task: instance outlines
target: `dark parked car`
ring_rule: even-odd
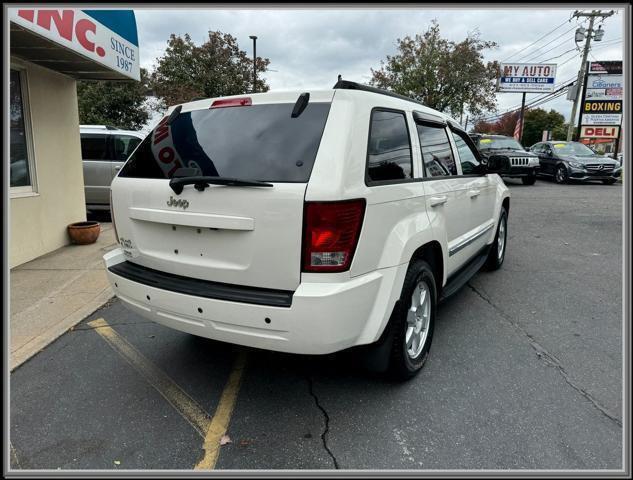
[[[539,174],[553,177],[557,183],[566,183],[571,180],[583,181],[594,180],[599,180],[608,185],[615,183],[621,175],[621,167],[620,163],[609,157],[597,153],[582,143],[561,141],[549,141],[535,144],[529,150],[538,155],[540,164]]]
[[[474,134],[470,134],[471,137],[482,157],[484,164],[490,156],[494,155],[507,157],[510,162],[510,171],[501,175],[503,177],[508,177],[521,178],[524,185],[534,185],[536,178],[536,174],[539,168],[539,160],[538,156],[527,151],[518,141],[511,137],[500,135]]]

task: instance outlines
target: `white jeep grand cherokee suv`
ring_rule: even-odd
[[[418,372],[426,360],[432,340],[437,303],[460,287],[483,266],[498,269],[504,261],[510,194],[497,173],[510,167],[500,158],[483,165],[471,139],[454,120],[406,97],[343,80],[330,91],[276,92],[195,101],[175,107],[139,145],[112,183],[112,212],[120,247],[104,256],[110,282],[117,296],[131,309],[160,324],[192,334],[241,345],[299,354],[325,354],[363,345],[396,377],[407,378]]]

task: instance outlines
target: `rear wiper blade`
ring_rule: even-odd
[[[172,178],[169,184],[173,191],[178,195],[183,191],[184,186],[193,184],[197,191],[203,191],[211,184],[217,185],[234,186],[259,187],[273,187],[273,184],[265,182],[226,177],[208,176],[191,176],[185,177]]]

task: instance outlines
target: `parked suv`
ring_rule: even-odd
[[[604,155],[598,154],[584,144],[577,142],[553,141],[536,143],[529,150],[538,155],[541,167],[540,174],[555,178],[556,183],[566,183],[571,180],[578,181],[599,180],[608,185],[614,184],[621,175],[621,165],[618,161]]]
[[[536,176],[540,167],[538,156],[527,151],[524,148],[517,140],[511,137],[500,135],[470,134],[485,162],[488,157],[492,155],[504,155],[509,159],[511,167],[509,172],[503,175],[504,177],[521,178],[523,184],[528,185],[533,185],[536,180]]]
[[[120,130],[113,127],[98,125],[80,125],[80,132],[84,179],[86,204],[89,210],[109,210],[110,192],[110,186],[113,179],[129,155],[142,140],[144,136],[141,132],[124,130]]]
[[[130,157],[112,184],[113,223],[121,246],[104,256],[111,287],[128,308],[168,327],[217,340],[271,350],[305,354],[325,354],[365,344],[373,360],[401,378],[412,377],[424,364],[431,344],[438,301],[452,294],[485,264],[496,270],[504,263],[510,195],[499,175],[487,173],[508,167],[501,157],[491,157],[486,167],[469,137],[453,119],[402,96],[341,80],[330,91],[274,92],[195,101],[173,108]]]

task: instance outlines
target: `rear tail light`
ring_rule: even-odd
[[[210,108],[220,108],[231,107],[244,106],[248,106],[252,105],[252,101],[250,97],[244,97],[240,98],[236,98],[217,100],[213,102]]]
[[[303,272],[341,272],[349,269],[359,239],[365,208],[365,199],[336,202],[306,202],[304,210],[303,255]]]
[[[116,227],[114,210],[112,198],[112,190],[110,190],[110,212],[113,228],[116,241],[119,243],[119,239]]]

